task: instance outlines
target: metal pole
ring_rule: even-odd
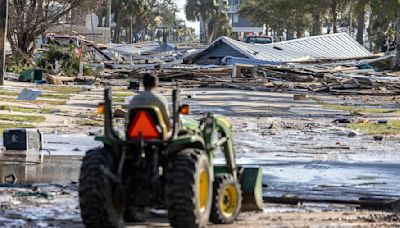
[[[7,27],[8,7],[8,0],[0,0],[0,86],[4,85],[4,78],[5,58],[5,46],[7,34]]]

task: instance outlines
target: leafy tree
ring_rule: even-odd
[[[28,57],[32,55],[35,49],[35,41],[37,36],[43,34],[50,27],[63,22],[66,22],[68,13],[82,4],[89,0],[39,0],[41,1],[33,0],[10,0],[8,25],[9,29],[8,38],[14,51],[13,53],[22,53],[27,55]]]
[[[207,42],[210,43],[214,40],[220,36],[226,36],[232,33],[232,29],[230,24],[230,20],[227,14],[227,10],[226,6],[222,5],[222,2],[220,2],[220,5],[216,5],[207,20],[207,29],[208,27],[207,35],[208,39]]]
[[[146,31],[150,29],[150,27],[154,27],[161,23],[163,26],[172,27],[176,26],[176,16],[177,8],[172,0],[112,0],[112,11],[114,15],[114,21],[116,22],[116,26],[114,30],[114,34],[113,38],[115,42],[119,43],[122,30],[123,27],[128,28],[127,42],[131,42],[131,35],[136,34],[141,31]]]
[[[294,37],[294,33],[296,33],[298,37],[302,37],[305,30],[309,29],[311,20],[311,17],[307,10],[308,10],[307,6],[302,1],[282,0],[250,0],[242,2],[240,9],[239,14],[247,18],[254,23],[261,26],[261,25],[265,24],[268,30],[268,28],[275,31],[280,37],[285,29],[289,38]]]
[[[186,16],[189,21],[200,21],[201,32],[200,37],[200,42],[209,42],[213,40],[217,35],[229,35],[230,31],[230,23],[229,19],[227,15],[227,8],[223,5],[224,1],[220,0],[187,0],[185,6]]]
[[[364,43],[364,39],[365,19],[365,11],[366,9],[369,5],[370,0],[358,0],[353,3],[354,5],[352,14],[353,13],[357,18],[357,40],[362,46]]]

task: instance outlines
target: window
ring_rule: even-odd
[[[233,14],[233,23],[238,23],[239,19],[239,18],[238,14]]]

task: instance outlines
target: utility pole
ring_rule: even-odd
[[[8,0],[0,0],[0,86],[4,85],[4,77],[5,59],[5,46],[7,34],[8,4]]]

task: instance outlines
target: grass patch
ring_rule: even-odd
[[[83,90],[80,88],[75,87],[57,86],[40,86],[37,88],[45,91],[49,91],[56,92],[62,94],[75,94],[80,92]]]
[[[27,101],[27,102],[40,105],[65,105],[67,101],[65,100],[37,100],[35,101]]]
[[[0,122],[0,133],[2,133],[4,129],[11,128],[33,128],[36,126],[29,124],[24,124],[20,123],[16,124],[12,123],[4,123]]]
[[[0,101],[10,102],[17,103],[28,103],[42,105],[52,105],[50,106],[57,105],[65,105],[67,101],[68,100],[42,100],[30,101],[26,101],[16,100],[16,98],[14,98],[0,97]]]
[[[38,96],[40,98],[47,98],[64,99],[68,99],[72,96],[69,94],[49,94],[43,93]],[[17,97],[19,94],[19,92],[10,91],[2,90],[0,91],[0,95],[7,96],[13,96]]]
[[[363,113],[370,114],[376,114],[395,113],[400,113],[400,110],[391,109],[379,108],[365,108],[353,106],[346,106],[327,104],[322,104],[324,108],[331,109],[346,111]]]
[[[62,99],[70,99],[71,95],[69,94],[43,94],[39,95],[39,98],[47,98]]]
[[[45,120],[45,116],[37,115],[20,115],[4,114],[0,114],[0,120],[14,121],[29,122],[35,122],[39,123],[40,122],[44,122]]]
[[[113,93],[113,97],[123,97],[124,98],[128,96],[132,96],[135,94],[131,93]]]
[[[375,135],[379,134],[388,135],[395,135],[400,134],[400,120],[389,120],[387,124],[369,123],[363,123],[349,124],[348,126],[353,129],[361,132],[365,132],[369,134]]]
[[[132,91],[130,90],[126,87],[112,87],[113,92],[117,91],[121,92],[125,92]]]
[[[104,126],[104,121],[102,120],[91,120],[87,119],[85,120],[81,120],[77,121],[77,124],[81,125],[90,126],[96,127],[100,127]]]
[[[0,90],[0,95],[9,96],[17,96],[20,94],[17,92],[4,90]]]
[[[114,97],[114,95],[112,101],[115,102],[121,103],[125,103],[125,97]]]
[[[40,109],[31,108],[23,107],[8,105],[0,105],[0,110],[13,111],[13,112],[30,113],[38,113],[45,114],[52,113],[56,110],[48,107],[44,107]]]
[[[327,109],[340,110],[345,111],[362,113],[367,114],[381,114],[396,113],[400,113],[400,110],[395,109],[375,108],[369,108],[353,106],[339,105],[325,103],[325,102],[317,98],[313,97],[312,99],[315,101],[320,105]]]

